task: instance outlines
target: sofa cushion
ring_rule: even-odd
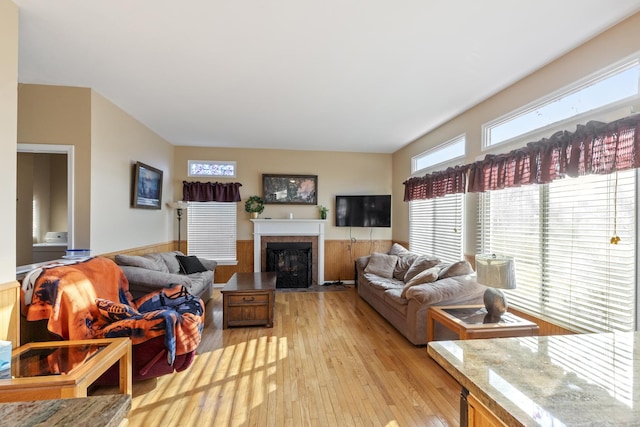
[[[440,260],[436,257],[429,255],[419,255],[416,259],[411,266],[407,271],[404,277],[404,282],[406,283],[423,271],[434,267],[440,263]]]
[[[190,274],[204,272],[208,270],[204,266],[196,256],[191,256],[175,255],[176,258],[180,266],[180,272],[183,274]]]
[[[388,252],[389,255],[403,256],[404,255],[410,253],[410,251],[401,245],[397,243],[394,243],[391,248]]]
[[[123,266],[127,266],[138,267],[150,270],[159,271],[163,271],[164,267],[158,264],[158,260],[145,256],[135,256],[119,254],[115,255],[114,259],[117,264]]]
[[[392,278],[387,278],[381,277],[371,273],[365,273],[364,276],[369,283],[371,287],[384,290],[398,288],[396,289],[401,289],[404,287],[404,283],[400,281],[396,280]]]
[[[436,266],[421,272],[408,281],[403,288],[401,295],[404,299],[406,296],[407,290],[413,286],[419,285],[427,283],[431,283],[437,280],[440,269],[438,266]]]
[[[406,315],[406,307],[408,303],[408,300],[402,296],[402,289],[396,288],[394,289],[389,289],[385,291],[384,295],[384,299],[387,303],[392,305],[396,309]]]
[[[161,252],[154,254],[160,258],[165,265],[169,273],[175,274],[179,274],[180,270],[180,265],[176,257],[177,256],[184,256],[183,252],[177,251],[172,251],[170,252]]]
[[[450,305],[465,303],[472,297],[477,295],[481,296],[486,288],[476,282],[474,276],[469,275],[446,278],[438,280],[434,282],[410,287],[406,293],[406,299],[414,299],[421,304],[436,304],[445,301]]]
[[[474,271],[470,263],[464,260],[462,260],[449,265],[445,267],[439,272],[438,279],[444,279],[450,277],[461,276],[463,275],[472,274]]]
[[[374,252],[371,256],[367,265],[364,271],[366,273],[374,274],[381,277],[391,279],[393,275],[396,263],[398,258],[396,255],[392,255]]]
[[[393,275],[395,279],[403,281],[406,273],[418,257],[420,255],[409,252],[402,255],[398,255],[398,260],[395,267]]]

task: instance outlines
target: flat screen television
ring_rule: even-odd
[[[391,195],[337,195],[335,206],[335,224],[339,227],[391,227]]]

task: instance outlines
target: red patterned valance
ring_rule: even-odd
[[[431,198],[465,191],[464,184],[460,188],[460,183],[466,183],[466,192],[480,192],[531,184],[544,184],[565,176],[578,176],[590,174],[606,174],[640,166],[640,114],[632,116],[609,123],[592,122],[578,126],[575,132],[561,131],[548,138],[530,143],[525,147],[501,155],[487,155],[483,160],[467,165],[410,179],[405,182],[405,201]]]
[[[214,201],[219,202],[237,202],[241,201],[240,192],[241,183],[195,182],[191,182],[183,181],[183,201],[206,202]]]

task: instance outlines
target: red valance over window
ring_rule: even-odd
[[[414,177],[404,182],[405,190],[404,201],[433,198],[443,196],[447,194],[464,193],[466,186],[466,173],[469,166],[459,166],[446,169],[447,170],[425,175],[424,177]]]
[[[484,160],[467,165],[410,179],[405,182],[405,201],[438,197],[448,194],[464,192],[464,183],[461,189],[458,183],[467,182],[466,190],[470,192],[480,192],[531,184],[544,184],[565,176],[577,176],[591,174],[606,174],[640,166],[640,114],[632,116],[609,123],[590,122],[585,125],[579,125],[575,132],[561,131],[548,138],[530,143],[525,147],[501,155],[487,155]],[[459,172],[452,176],[453,171]]]
[[[212,201],[219,202],[237,202],[241,201],[240,192],[241,183],[231,183],[191,182],[183,181],[183,201],[208,202]]]

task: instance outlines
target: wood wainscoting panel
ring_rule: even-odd
[[[170,242],[162,243],[140,247],[128,249],[124,249],[120,251],[109,253],[99,255],[113,260],[116,255],[121,254],[134,256],[139,256],[151,253],[166,252],[174,251],[178,249],[177,241],[172,241]],[[183,250],[186,254],[186,242],[182,243]]]
[[[359,257],[369,255],[374,252],[382,253],[389,251],[392,245],[392,240],[359,240],[355,241],[343,240],[325,240],[325,280],[330,282],[333,281],[353,281],[355,278],[355,262]]]

